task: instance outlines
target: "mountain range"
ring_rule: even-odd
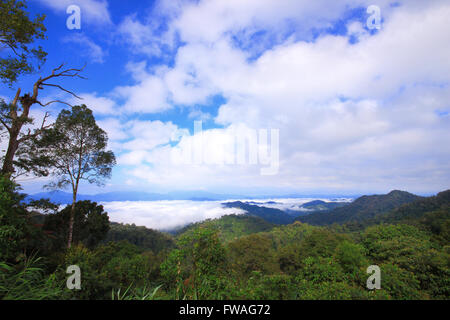
[[[341,197],[341,195],[329,194],[331,195],[320,195],[306,194],[302,195],[298,194],[280,195],[261,195],[251,196],[232,194],[221,194],[204,191],[175,191],[164,194],[160,193],[153,193],[133,191],[118,191],[114,192],[100,193],[91,195],[81,194],[77,194],[77,200],[88,200],[98,202],[127,201],[147,201],[170,200],[214,201],[248,199],[286,198],[332,198]],[[60,204],[68,204],[72,203],[72,193],[57,190],[57,191],[34,193],[36,194],[27,195],[26,200],[37,200],[46,198],[55,203]],[[346,198],[355,198],[358,196],[352,195],[346,196]]]
[[[329,211],[323,212],[318,212],[298,217],[295,219],[301,222],[316,225],[329,225],[335,223],[340,224],[352,221],[360,221],[373,218],[379,214],[384,213],[401,206],[423,198],[405,191],[394,190],[384,195],[368,195],[360,197],[345,206],[339,207]]]
[[[253,204],[256,202],[250,202],[235,201],[221,204],[227,207],[244,209],[246,213],[242,215],[228,215],[215,219],[192,224],[174,233],[178,235],[202,226],[213,226],[219,229],[221,236],[225,241],[253,233],[269,231],[281,225],[292,225],[304,222],[313,225],[331,225],[335,224],[342,225],[349,230],[363,230],[370,225],[389,224],[406,224],[413,225],[422,230],[429,231],[438,242],[448,244],[450,240],[450,190],[442,191],[435,196],[427,197],[422,197],[403,191],[393,190],[387,194],[362,196],[351,203],[340,203],[340,207],[332,209],[324,209],[322,201],[313,201],[303,204],[305,207],[322,209],[303,216],[293,217],[282,210],[264,207],[258,202],[259,206]],[[337,205],[329,202],[330,207]]]
[[[130,191],[121,191],[117,192],[100,193],[92,195],[78,194],[77,196],[77,200],[88,200],[98,202],[125,201],[147,201],[170,200],[183,200],[204,201],[208,201],[234,199],[240,199],[244,196],[236,195],[218,194],[202,191],[180,191],[170,192],[166,194],[153,193]],[[38,200],[44,198],[46,198],[55,203],[62,204],[68,204],[72,203],[72,193],[65,192],[57,190],[59,191],[35,193],[37,194],[28,195],[26,199],[29,200]]]

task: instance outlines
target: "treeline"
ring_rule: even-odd
[[[144,251],[149,250],[155,253],[158,253],[164,250],[172,248],[175,246],[174,239],[170,235],[151,229],[149,229],[143,226],[137,226],[134,224],[124,224],[112,222],[109,230],[103,243],[123,241],[126,241],[136,246]]]
[[[218,219],[208,219],[201,222],[190,224],[178,230],[171,232],[176,236],[191,233],[196,229],[200,227],[206,227],[214,229],[218,231],[221,242],[229,242],[242,236],[260,232],[269,231],[275,227],[276,225],[258,217],[245,214],[240,215],[230,214]]]

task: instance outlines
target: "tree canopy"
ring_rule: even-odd
[[[47,54],[41,46],[32,46],[36,40],[46,39],[45,33],[46,29],[43,23],[45,19],[45,15],[37,15],[34,19],[30,18],[28,13],[24,10],[27,8],[25,1],[9,0],[0,1],[0,79],[10,86],[17,81],[19,75],[24,74],[31,73],[38,69],[45,63]]]

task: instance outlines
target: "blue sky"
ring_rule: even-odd
[[[432,193],[448,188],[450,179],[449,89],[450,67],[450,40],[447,23],[450,7],[447,1],[375,1],[353,0],[335,2],[290,0],[204,1],[29,0],[30,13],[45,13],[48,40],[41,42],[49,56],[42,72],[43,76],[63,62],[72,67],[86,66],[84,74],[89,80],[69,79],[59,82],[82,96],[83,100],[77,101],[56,91],[46,90],[40,93],[43,101],[56,96],[73,104],[84,103],[93,110],[99,125],[109,133],[111,149],[119,160],[111,179],[104,188],[83,185],[81,193],[133,190],[156,192],[179,190],[207,190],[212,192],[249,194],[330,193],[346,194],[384,192],[399,189],[420,193]],[[230,155],[225,142],[232,135],[276,129],[279,134],[279,152],[276,174],[262,175],[261,170],[267,163],[226,164],[206,161]],[[189,149],[195,142],[194,121],[202,121],[204,143],[202,163],[176,163],[173,158]],[[81,30],[68,30],[66,8],[73,3],[81,8]],[[11,90],[1,85],[0,95],[8,101],[19,86],[26,92],[39,75],[24,76]],[[367,9],[371,4],[380,8],[381,29],[369,29]],[[25,178],[21,182],[26,192],[39,192],[46,179]],[[35,107],[34,114],[38,121],[45,110]],[[54,105],[50,110],[55,118],[62,106]]]

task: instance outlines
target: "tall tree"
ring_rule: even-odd
[[[46,29],[43,23],[46,15],[37,15],[32,21],[25,10],[27,8],[25,1],[9,0],[2,0],[0,3],[0,52],[4,53],[0,59],[0,79],[10,86],[17,81],[18,75],[31,73],[42,66],[46,59],[47,53],[39,46],[36,47],[32,45],[35,40],[46,39],[45,33]]]
[[[112,151],[106,151],[108,136],[97,124],[91,110],[84,105],[80,106],[75,106],[70,110],[62,110],[59,115],[53,127],[46,131],[37,144],[48,159],[52,159],[51,164],[53,168],[51,174],[57,179],[46,187],[53,189],[60,189],[71,185],[73,196],[73,200],[71,208],[68,235],[68,247],[70,248],[72,242],[75,208],[78,189],[81,181],[85,181],[99,185],[103,185],[105,179],[110,178],[112,169],[116,162],[115,157]]]
[[[78,201],[75,206],[74,230],[72,238],[74,244],[82,242],[87,248],[93,248],[102,240],[106,237],[110,227],[109,222],[109,218],[102,205],[87,200],[85,201]],[[64,247],[63,242],[68,236],[69,223],[71,214],[71,206],[67,206],[63,209],[55,214],[46,214],[43,229],[47,232],[51,232],[54,239],[53,248],[59,250]]]
[[[60,85],[51,82],[59,78],[75,77],[84,79],[80,74],[83,68],[79,69],[73,68],[63,69],[64,64],[61,64],[60,66],[52,70],[51,74],[45,77],[40,77],[34,84],[32,94],[27,93],[21,96],[21,88],[18,89],[14,98],[10,104],[0,103],[0,122],[9,135],[8,147],[3,158],[3,164],[1,172],[5,175],[12,175],[15,171],[15,165],[14,158],[19,147],[23,143],[37,137],[50,127],[46,122],[48,116],[47,112],[40,126],[32,132],[29,128],[27,133],[22,133],[22,128],[27,124],[33,123],[33,118],[30,117],[30,110],[33,105],[37,104],[43,107],[57,102],[68,105],[68,103],[59,100],[55,100],[44,103],[38,100],[39,91],[47,87],[54,87],[72,95],[77,98],[81,98],[71,91],[66,89]]]

